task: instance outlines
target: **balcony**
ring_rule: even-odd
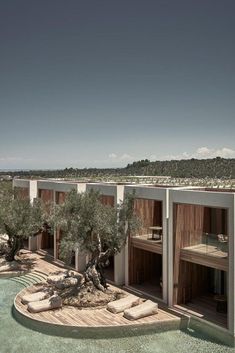
[[[228,244],[229,236],[222,234],[202,233],[199,243],[188,246],[182,248],[180,252],[180,256],[181,260],[192,262],[207,266],[221,270],[228,271]]]
[[[135,235],[131,237],[131,244],[133,247],[148,251],[154,252],[155,253],[162,254],[162,239],[163,235],[162,234],[162,227],[158,226],[152,226],[148,228],[149,232],[148,234]]]

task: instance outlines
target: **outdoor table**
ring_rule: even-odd
[[[162,234],[162,227],[158,226],[152,226],[148,228],[152,231],[152,240],[161,240]]]

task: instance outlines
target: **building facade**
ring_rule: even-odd
[[[136,293],[142,293],[164,303],[174,310],[189,315],[202,322],[206,321],[213,331],[219,329],[234,340],[235,334],[235,246],[234,238],[235,232],[235,193],[229,190],[217,191],[203,188],[181,187],[163,187],[156,185],[120,185],[112,183],[84,183],[65,181],[15,179],[12,184],[21,197],[29,197],[31,201],[38,196],[45,202],[49,201],[56,204],[63,202],[68,192],[75,189],[78,193],[93,189],[100,192],[101,203],[115,207],[124,200],[126,194],[134,192],[134,208],[141,221],[141,227],[137,234],[133,234],[129,237],[125,248],[121,253],[110,259],[110,263],[106,273],[108,279],[118,285],[124,285]],[[60,245],[61,235],[57,230],[51,239],[48,234],[41,234],[36,237],[29,237],[28,250],[44,250],[56,259],[60,259]],[[80,272],[85,268],[88,259],[86,254],[80,254],[78,250],[74,254],[73,267]]]

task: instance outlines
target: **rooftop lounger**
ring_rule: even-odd
[[[46,311],[54,309],[59,308],[62,306],[62,299],[56,294],[54,294],[54,295],[47,299],[46,299],[39,301],[29,303],[27,308],[28,310],[29,311],[33,313],[37,313],[39,312]]]
[[[143,303],[139,305],[129,309],[126,309],[124,312],[124,317],[128,319],[129,320],[135,320],[148,316],[155,314],[158,312],[158,304],[151,301],[152,300],[148,300]]]
[[[139,304],[141,299],[133,295],[128,295],[128,296],[118,300],[108,303],[107,308],[110,312],[115,313],[119,313],[124,311],[124,310],[132,307]]]
[[[40,291],[30,294],[24,295],[21,300],[21,301],[23,304],[27,304],[31,302],[34,302],[43,300],[48,298],[52,293],[47,289],[48,290],[44,290]]]

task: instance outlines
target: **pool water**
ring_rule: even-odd
[[[235,349],[211,341],[205,337],[199,336],[193,331],[181,332],[183,331],[172,331],[148,334],[136,336],[130,335],[124,337],[118,338],[111,334],[109,338],[95,338],[95,336],[91,338],[69,338],[55,336],[34,331],[19,324],[14,318],[12,312],[12,306],[15,295],[23,288],[21,284],[15,282],[9,279],[0,279],[0,353],[69,353],[77,352],[82,353],[96,353],[101,352],[120,353],[124,352],[135,353],[159,353],[157,352],[171,353],[234,353]]]

